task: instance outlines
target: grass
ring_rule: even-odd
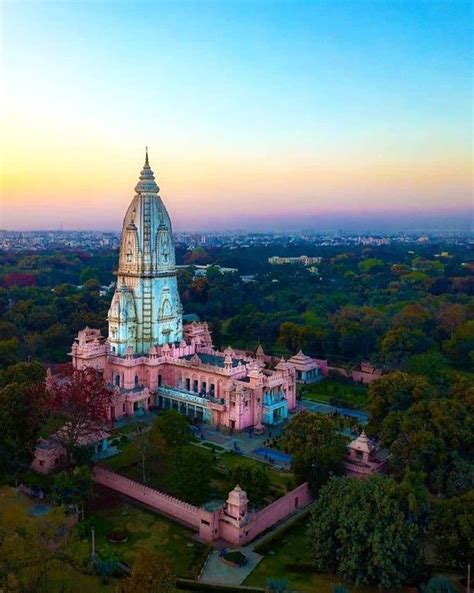
[[[170,557],[174,564],[175,571],[179,576],[191,577],[195,576],[195,569],[201,562],[205,553],[207,553],[207,547],[193,539],[193,532],[178,524],[158,514],[124,502],[120,502],[111,508],[107,508],[94,513],[90,520],[95,529],[97,553],[104,556],[115,554],[124,562],[131,565],[139,550],[143,549],[153,552],[161,552]],[[130,535],[125,543],[113,543],[108,540],[108,533],[115,528],[126,529]]]
[[[220,452],[225,451],[224,447],[223,447],[219,445],[208,441],[205,441],[200,443],[201,446],[209,449],[214,452]]]
[[[332,398],[339,400],[341,404],[351,406],[357,409],[365,409],[368,399],[368,391],[366,386],[347,382],[330,378],[317,383],[305,385],[298,384],[298,393],[304,398],[329,404]]]
[[[230,487],[227,476],[229,471],[237,464],[249,458],[229,452],[222,453],[218,451],[212,452],[207,448],[199,446],[200,450],[208,453],[209,463],[213,468],[209,500],[220,500],[224,501],[227,497]],[[136,481],[142,482],[141,468],[137,449],[130,443],[125,443],[121,448],[121,453],[107,459],[103,463],[111,469]],[[250,460],[254,463],[261,463],[265,466],[270,482],[270,494],[268,502],[278,499],[294,487],[294,481],[292,472],[278,470],[255,460]],[[151,457],[148,462],[147,469],[149,486],[173,495],[173,486],[167,477],[160,459],[156,457]],[[219,461],[214,465],[214,455]]]
[[[260,462],[252,459],[252,462],[257,464],[261,463],[265,466],[270,482],[270,486],[272,493],[271,500],[275,500],[285,494],[295,486],[292,472],[286,471],[278,470]],[[244,460],[248,460],[248,458],[231,452],[227,452],[219,456],[219,461],[223,468],[228,471],[240,462]]]
[[[92,512],[88,520],[95,529],[96,539],[96,550],[100,556],[117,555],[122,562],[132,565],[137,553],[143,549],[153,552],[161,552],[167,555],[171,560],[177,575],[194,579],[208,552],[208,547],[194,540],[194,533],[184,527],[148,510],[121,501],[119,497],[109,495],[102,502],[103,508],[99,508]],[[111,579],[110,584],[104,584],[98,575],[82,573],[80,567],[85,559],[89,558],[91,548],[90,537],[80,540],[72,540],[65,549],[64,559],[52,561],[46,581],[37,593],[114,593],[118,579]],[[0,490],[0,524],[13,524],[22,517],[26,517],[32,502],[25,496],[16,494],[15,489],[6,487]],[[107,535],[114,528],[126,528],[130,534],[127,542],[114,544],[108,541]],[[27,517],[30,522],[38,520],[34,517]]]
[[[265,587],[268,578],[288,579],[290,587],[302,592],[332,593],[335,584],[340,583],[341,579],[334,575],[309,572],[297,572],[286,567],[296,563],[307,564],[311,561],[306,532],[307,520],[298,520],[292,527],[285,531],[274,541],[266,545],[265,557],[243,583],[244,585]],[[380,593],[379,589],[372,587],[356,587],[352,584],[347,586],[352,593]]]

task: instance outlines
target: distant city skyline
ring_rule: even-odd
[[[399,230],[467,231],[472,229],[472,6],[471,2],[419,1],[323,1],[135,2],[117,2],[19,2],[1,4],[2,92],[0,154],[2,162],[0,228],[24,230],[65,229],[119,230],[144,160],[145,145],[149,146],[151,164],[176,230],[208,232],[241,229],[271,231],[307,229],[393,232]]]

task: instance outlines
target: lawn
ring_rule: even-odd
[[[264,587],[269,578],[287,579],[291,588],[304,592],[332,593],[335,584],[340,583],[341,579],[334,575],[309,572],[297,572],[287,566],[301,563],[307,565],[310,561],[307,535],[306,537],[307,520],[303,519],[297,522],[273,541],[266,545],[260,553],[264,554],[264,558],[244,582],[244,585]],[[380,593],[379,589],[372,587],[356,587],[352,585],[347,585],[351,593]]]
[[[229,489],[227,481],[227,474],[230,469],[243,460],[249,459],[243,456],[228,452],[223,453],[217,452],[213,454],[209,449],[199,446],[199,449],[209,455],[209,464],[213,466],[213,473],[211,483],[210,499],[226,500]],[[136,481],[141,481],[141,471],[137,449],[130,443],[122,444],[120,453],[107,459],[102,462],[111,469]],[[271,490],[270,496],[271,500],[276,500],[294,487],[293,474],[287,471],[279,471],[264,464],[269,475]],[[173,486],[169,482],[158,457],[150,457],[148,465],[149,486],[173,495]],[[217,464],[214,464],[214,456],[217,457]],[[262,462],[251,460],[255,463]]]
[[[291,472],[278,470],[260,462],[252,459],[252,462],[257,464],[261,463],[265,466],[270,482],[272,500],[275,500],[285,494],[290,490],[295,487],[293,474]],[[218,457],[219,464],[226,472],[243,460],[247,460],[248,458],[244,456],[229,452],[226,452]]]
[[[365,409],[368,401],[368,391],[366,386],[349,382],[342,381],[337,379],[329,378],[317,383],[306,385],[298,384],[298,393],[303,398],[329,404],[333,402],[338,399],[339,405],[351,407],[358,409]]]
[[[117,499],[119,501],[110,507],[95,511],[90,520],[95,529],[96,539],[96,548],[99,555],[104,556],[115,554],[123,561],[131,565],[139,550],[144,549],[154,552],[161,552],[169,556],[173,563],[176,573],[181,576],[194,577],[196,568],[200,565],[208,551],[206,546],[193,539],[193,532],[178,524],[158,514],[138,506],[132,505]],[[126,528],[129,533],[129,539],[123,543],[110,543],[107,536],[113,528]]]

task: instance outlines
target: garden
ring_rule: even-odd
[[[308,516],[299,519],[288,528],[274,533],[271,538],[263,538],[262,542],[255,547],[255,552],[265,555],[263,559],[242,584],[249,586],[264,587],[269,579],[276,579],[287,580],[290,588],[302,592],[333,593],[335,585],[341,582],[340,578],[333,574],[315,573],[308,544],[307,528]],[[380,593],[380,589],[376,587],[357,587],[348,584],[348,589],[353,593]],[[408,593],[409,589],[402,588],[402,593]]]
[[[334,378],[328,378],[313,384],[298,384],[298,394],[300,398],[307,399],[332,405],[358,409],[365,409],[368,399],[368,391],[367,386],[355,383],[349,380]]]

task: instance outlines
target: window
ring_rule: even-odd
[[[210,526],[210,522],[207,521],[203,519],[201,519],[201,524],[203,524],[209,526]]]

